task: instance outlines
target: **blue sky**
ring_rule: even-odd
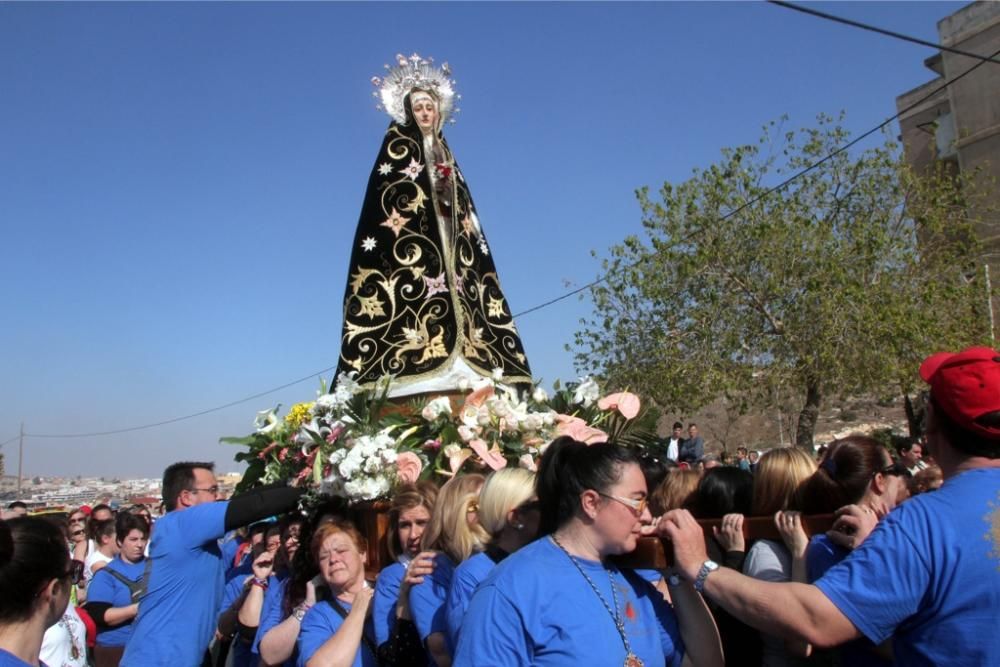
[[[161,3],[49,4],[1,3],[0,8],[0,313],[0,442],[17,435],[21,419],[28,433],[51,434],[104,431],[164,420],[237,400],[336,364],[348,255],[367,179],[389,118],[375,110],[369,80],[400,51],[450,62],[462,98],[458,123],[445,131],[473,193],[509,301],[516,313],[596,278],[600,263],[590,255],[642,229],[634,189],[683,179],[717,158],[720,148],[757,140],[761,125],[787,112],[795,125],[807,124],[820,112],[848,111],[847,127],[861,133],[895,112],[895,96],[932,78],[921,62],[933,51],[761,3],[372,3]],[[187,458],[217,460],[222,471],[237,469],[219,436],[247,433],[256,410],[313,398],[318,383],[312,380],[254,401],[187,421],[133,433],[101,437],[26,439],[25,474],[158,476],[167,463]],[[590,305],[572,297],[517,322],[537,379],[576,378],[567,344]],[[936,21],[962,7],[960,3],[816,3],[825,10],[937,42]],[[8,472],[16,472],[17,441],[4,446]]]

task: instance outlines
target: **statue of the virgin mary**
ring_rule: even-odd
[[[390,396],[452,391],[501,371],[503,384],[518,385],[532,382],[528,362],[467,184],[440,129],[455,111],[456,96],[447,63],[439,67],[415,54],[408,59],[400,55],[383,78],[372,78],[383,108],[392,117],[369,180],[352,250],[344,303],[343,329],[338,374],[356,372],[355,380],[366,387],[386,376],[393,376]]]

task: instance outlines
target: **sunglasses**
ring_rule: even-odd
[[[896,462],[876,472],[878,472],[885,476],[893,476],[910,478],[912,475],[905,465],[898,462]]]
[[[608,499],[614,500],[624,505],[632,510],[637,516],[641,516],[648,504],[648,499],[646,498],[636,499],[607,494],[598,492],[598,495]]]
[[[77,585],[83,580],[84,568],[84,563],[78,560],[71,560],[69,568],[62,578],[69,578],[72,585]]]

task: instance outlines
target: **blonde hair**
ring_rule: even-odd
[[[668,511],[684,507],[688,500],[694,493],[700,481],[700,473],[692,469],[673,468],[668,473],[665,479],[650,495],[650,508],[653,515],[661,515]]]
[[[466,474],[454,477],[441,487],[428,525],[421,539],[421,550],[436,550],[444,553],[456,564],[462,562],[483,546],[489,540],[489,535],[478,522],[469,525],[467,514],[472,506],[477,502],[478,492],[484,481],[484,477],[479,474]]]
[[[779,447],[766,452],[760,459],[754,477],[752,512],[753,516],[770,516],[780,510],[788,509],[800,486],[815,473],[817,467],[815,461],[801,449],[794,447]]]
[[[487,477],[479,495],[479,523],[488,534],[494,538],[499,535],[506,525],[508,513],[532,498],[535,494],[535,474],[523,468],[504,468],[493,472]]]

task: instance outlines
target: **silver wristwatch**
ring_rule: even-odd
[[[299,605],[293,610],[292,615],[297,621],[301,623],[303,619],[309,608],[304,605]]]
[[[711,560],[706,560],[701,567],[694,582],[694,587],[699,593],[703,593],[704,583],[709,574],[719,569],[720,566],[715,562]]]

